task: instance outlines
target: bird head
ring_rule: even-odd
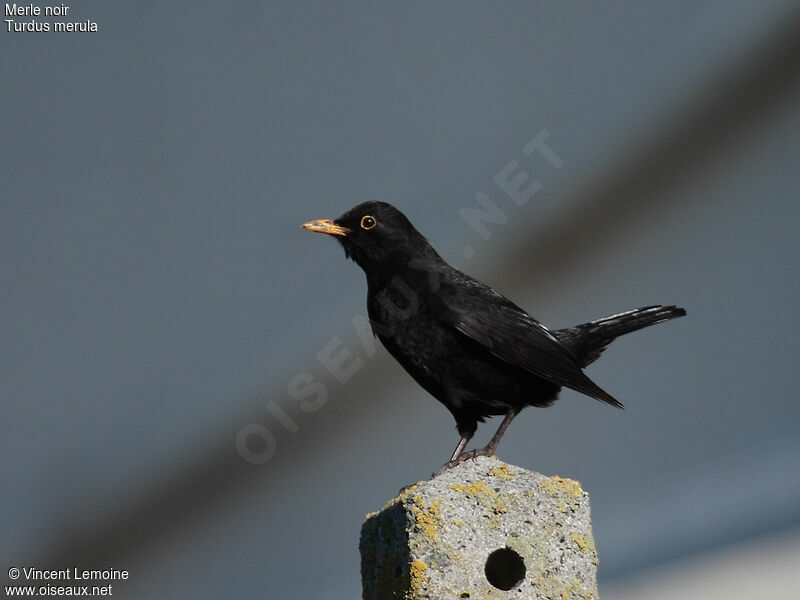
[[[309,221],[301,226],[305,229],[334,236],[343,246],[346,256],[356,262],[367,274],[392,264],[409,264],[416,259],[428,256],[439,257],[425,238],[417,231],[404,214],[389,203],[374,201],[369,201],[358,205],[334,220],[325,219]]]

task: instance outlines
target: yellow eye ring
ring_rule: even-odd
[[[367,216],[362,217],[360,224],[363,230],[369,230],[376,226],[377,222],[375,218],[369,215],[365,215]]]

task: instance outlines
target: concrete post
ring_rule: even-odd
[[[597,556],[591,531],[588,496],[576,481],[543,475],[505,464],[496,458],[479,457],[468,461],[430,481],[419,483],[388,503],[380,512],[369,514],[362,527],[360,544],[363,600],[482,599],[547,599],[552,600],[597,599],[596,571]]]

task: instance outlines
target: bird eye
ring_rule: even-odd
[[[368,215],[361,218],[361,225],[362,229],[367,230],[372,229],[378,223],[374,217]]]

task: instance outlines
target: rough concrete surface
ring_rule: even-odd
[[[505,464],[496,458],[479,457],[468,461],[427,482],[420,482],[389,502],[380,512],[369,514],[362,527],[360,545],[362,568],[363,596],[364,600],[481,599],[547,599],[552,600],[597,599],[596,569],[597,555],[591,531],[588,494],[581,489],[578,482],[556,476],[550,477]]]

